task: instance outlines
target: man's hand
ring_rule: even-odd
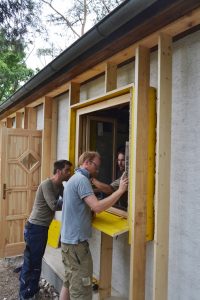
[[[127,192],[128,186],[128,178],[125,173],[125,171],[122,175],[122,176],[120,180],[119,190],[123,192],[123,194],[126,190]]]

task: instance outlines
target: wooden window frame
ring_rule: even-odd
[[[83,116],[100,110],[112,108],[126,103],[129,104],[131,97],[131,92],[133,85],[127,85],[129,86],[119,89],[115,90],[97,98],[91,99],[81,103],[76,104],[71,106],[70,112],[71,120],[70,124],[71,132],[72,137],[72,130],[75,137],[74,142],[74,147],[70,142],[69,149],[70,157],[74,158],[75,165],[77,165],[79,156],[83,151],[83,149],[86,145],[82,147],[82,142],[80,137],[85,133],[87,124],[82,117]],[[127,208],[127,212],[122,210],[112,207],[108,209],[108,213],[109,212],[128,219],[128,210]],[[72,150],[74,150],[74,155],[72,154]]]

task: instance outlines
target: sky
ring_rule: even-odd
[[[41,69],[53,59],[51,58],[45,60],[37,56],[37,50],[38,48],[42,48],[49,47],[49,43],[45,42],[44,37],[36,33],[33,45],[31,43],[27,49],[27,57],[26,62],[27,66],[33,69],[37,68]],[[52,9],[47,6],[49,5],[44,5],[43,9],[42,10],[42,20],[44,24],[48,29],[49,34],[50,36],[50,40],[55,41],[58,46],[62,48],[65,48],[64,40],[60,38],[58,34],[55,33],[58,29],[57,27],[47,23],[47,15],[51,13],[52,13]],[[72,1],[70,0],[65,1],[61,0],[55,0],[51,3],[55,6],[57,10],[62,11],[63,7],[63,5],[68,5],[66,6],[70,7]]]
[[[45,42],[44,37],[37,34],[37,36],[35,36],[35,40],[33,45],[29,44],[31,45],[27,48],[27,57],[26,62],[27,66],[33,69],[39,68],[40,69],[44,68],[52,59],[52,57],[47,58],[45,59],[41,57],[40,59],[37,55],[37,49],[40,48],[48,48],[50,44]],[[63,38],[59,36],[59,32],[58,30],[59,28],[50,24],[46,22],[48,14],[52,13],[51,7],[50,9],[47,4],[45,6],[42,13],[42,18],[43,22],[48,29],[48,30],[50,37],[50,41],[54,41],[55,42],[57,47],[62,49],[63,50],[70,46],[70,45],[74,40],[68,36],[66,40]],[[64,11],[63,6],[67,6],[69,9],[72,4],[72,0],[53,0],[52,3],[56,8],[60,12]],[[56,56],[59,54],[58,52]]]

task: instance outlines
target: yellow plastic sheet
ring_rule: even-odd
[[[117,216],[107,212],[103,212],[98,214],[97,214],[92,223],[92,226],[96,229],[110,236],[114,237],[128,231],[129,229],[128,223],[127,219],[123,218],[124,217]]]

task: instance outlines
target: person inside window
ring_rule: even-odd
[[[122,148],[119,148],[117,155],[117,168],[118,166],[117,175],[117,179],[112,182],[113,183],[107,184],[102,182],[93,177],[91,180],[92,184],[97,188],[97,190],[102,192],[106,194],[106,195],[110,195],[111,194],[119,188],[120,180],[121,177],[125,170],[125,148],[121,147]],[[127,192],[122,195],[122,196],[114,206],[115,207],[126,211],[127,209],[127,202],[128,197],[127,196]]]

